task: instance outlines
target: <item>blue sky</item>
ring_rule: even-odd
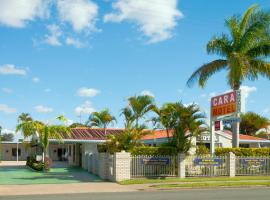
[[[119,117],[121,108],[127,104],[126,98],[132,95],[150,93],[154,95],[158,105],[168,102],[183,101],[184,103],[197,102],[208,112],[209,108],[209,98],[213,95],[221,93],[229,89],[226,83],[224,71],[211,78],[205,89],[201,89],[196,86],[187,89],[186,84],[187,79],[196,68],[205,63],[216,58],[206,54],[205,45],[213,35],[226,31],[224,24],[224,19],[237,13],[241,14],[252,4],[257,3],[264,9],[270,9],[270,2],[266,0],[218,0],[113,0],[21,0],[21,5],[15,0],[0,0],[0,124],[4,129],[15,130],[18,115],[23,112],[29,112],[35,119],[47,120],[64,113],[71,121],[78,122],[80,112],[84,123],[90,111],[109,108],[115,116]],[[249,94],[246,110],[254,111],[270,117],[269,89],[270,81],[260,77],[260,81],[243,83]],[[120,117],[116,127],[121,127],[123,123]]]

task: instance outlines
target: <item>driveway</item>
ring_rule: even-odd
[[[25,167],[25,163],[9,162],[5,162],[0,165],[0,185],[18,185],[41,184],[58,184],[77,183],[98,182],[102,182],[100,178],[80,168],[70,167],[65,167],[61,166],[52,168],[49,172],[38,172],[34,171],[26,166]]]
[[[25,166],[25,163],[13,163],[15,162],[4,163],[2,162],[0,166],[0,196],[32,195],[45,194],[66,194],[98,192],[127,192],[136,191],[136,189],[126,186],[119,185],[115,183],[108,182],[104,182],[98,177],[80,168],[66,167],[66,165],[62,163],[55,163],[54,167],[47,173],[39,172],[34,171]]]

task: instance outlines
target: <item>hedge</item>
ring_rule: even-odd
[[[270,156],[270,148],[218,148],[215,150],[215,154],[218,156],[222,156],[226,155],[230,152],[232,152],[237,156]]]
[[[176,148],[172,147],[136,147],[129,152],[133,155],[177,155],[177,151]]]

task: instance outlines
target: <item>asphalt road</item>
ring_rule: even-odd
[[[153,200],[189,200],[256,200],[254,199],[263,200],[270,200],[270,188],[250,188],[248,189],[204,189],[169,191],[147,192],[118,193],[97,193],[79,194],[57,195],[50,195],[28,196],[20,196],[0,197],[1,200],[56,200],[54,199],[61,200]]]

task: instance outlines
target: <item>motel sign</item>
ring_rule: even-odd
[[[237,98],[238,96],[236,91],[225,94],[215,97],[214,96],[211,100],[211,111],[212,117],[216,117],[228,115],[233,114],[237,112],[237,108],[238,104]]]
[[[245,110],[244,109],[244,99],[241,98],[241,92],[239,89],[238,91],[234,91],[217,96],[212,98],[211,101],[211,139],[210,137],[211,143],[211,153],[213,154],[215,150],[215,131],[221,130],[221,126],[223,125],[219,124],[225,120],[232,120],[233,126],[233,147],[238,147],[239,145],[239,139],[240,113]]]

